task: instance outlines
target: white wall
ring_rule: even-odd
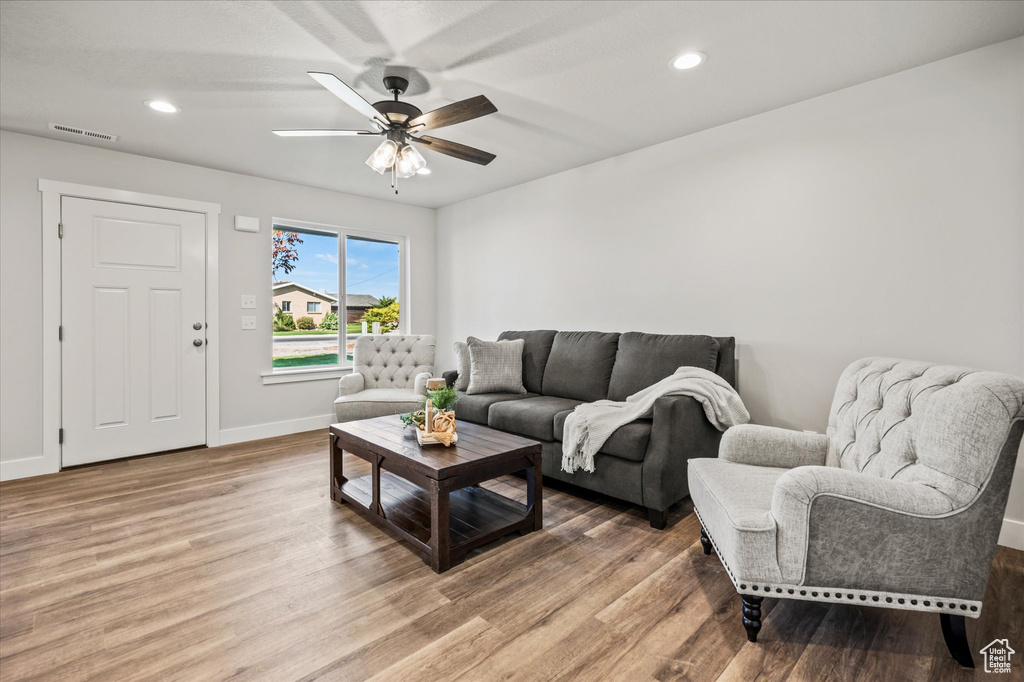
[[[264,386],[259,373],[271,370],[271,322],[270,225],[273,216],[407,235],[411,260],[410,329],[415,333],[435,333],[435,211],[35,137],[0,130],[0,333],[0,462],[38,456],[42,450],[41,417],[41,196],[36,187],[40,178],[220,203],[220,317],[221,321],[220,388],[221,428],[228,441],[266,435],[288,426],[258,427],[276,422],[305,419],[305,429],[318,425],[316,417],[332,414],[338,379]],[[258,330],[244,332],[240,327],[240,295],[257,294]],[[259,216],[262,230],[257,234],[234,231],[234,214]]]
[[[440,209],[438,216],[438,293],[439,367],[454,367],[451,343],[470,334],[492,339],[502,329],[555,328],[734,335],[738,342],[740,392],[757,423],[824,431],[837,376],[848,363],[863,356],[884,355],[967,365],[1024,376],[1024,39],[1015,39],[723,126]],[[1022,455],[1008,517],[1024,521],[1024,459]],[[654,109],[638,125],[656,124],[657,117],[672,114]],[[1018,525],[1018,546],[1024,547],[1024,525]]]

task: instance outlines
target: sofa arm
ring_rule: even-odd
[[[733,427],[727,430],[722,439],[718,455],[722,459],[737,463],[773,467],[791,468],[803,466],[820,466],[825,464],[828,447],[828,438],[823,434],[811,434],[767,426],[746,424]]]
[[[646,508],[662,511],[688,495],[687,462],[691,458],[716,456],[722,435],[708,420],[701,404],[690,396],[677,395],[658,398],[654,404],[651,436],[642,467],[643,503]]]
[[[954,511],[954,505],[946,495],[922,483],[898,481],[835,467],[805,466],[788,470],[777,479],[773,493],[771,512],[777,527],[779,565],[784,577],[794,584],[801,584],[810,548],[815,545],[817,555],[831,557],[843,544],[846,552],[854,547],[853,556],[879,561],[875,549],[886,540],[902,538],[906,541],[910,528],[920,521],[945,516]],[[895,584],[868,587],[858,583],[857,575],[867,570],[860,559],[835,560],[829,558],[818,561],[816,581],[813,585],[896,590]],[[903,575],[910,575],[895,567],[906,556],[896,544],[888,550],[894,555],[879,563]],[[950,538],[937,536],[928,540],[938,546],[949,547]]]
[[[431,373],[427,372],[421,372],[414,376],[413,389],[417,395],[426,395],[427,383],[431,377]]]
[[[459,376],[459,372],[456,370],[449,370],[442,373],[442,377],[446,380],[446,386],[450,388],[454,386]]]
[[[339,385],[339,397],[356,393],[364,390],[364,378],[361,373],[355,372],[340,378]]]

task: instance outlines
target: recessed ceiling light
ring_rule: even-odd
[[[428,175],[432,172],[429,168],[425,167],[416,172],[418,173],[416,174],[423,175]]]
[[[168,102],[159,100],[148,100],[144,103],[151,109],[164,113],[176,113],[181,110],[176,106]]]
[[[707,55],[701,52],[688,52],[679,55],[672,60],[671,66],[677,69],[682,70],[691,69],[700,65],[707,60]]]

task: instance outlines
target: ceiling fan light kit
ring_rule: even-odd
[[[393,187],[398,194],[397,180],[430,173],[425,159],[412,143],[420,143],[437,152],[481,165],[488,165],[496,156],[478,149],[441,139],[422,135],[426,131],[470,120],[496,112],[496,107],[483,95],[450,104],[424,114],[418,107],[398,99],[408,87],[408,80],[397,76],[386,76],[383,80],[386,89],[393,94],[394,100],[385,100],[371,104],[333,74],[318,72],[308,72],[311,77],[348,105],[368,118],[377,130],[273,130],[276,135],[286,137],[361,136],[365,135],[384,136],[384,140],[365,162],[380,175],[391,170]]]
[[[426,168],[426,161],[417,149],[408,143],[400,149],[396,166],[396,173],[399,178],[407,178],[418,173],[422,169]]]
[[[398,144],[391,139],[385,139],[377,148],[366,161],[366,164],[378,173],[383,174],[392,168],[397,157],[398,151]]]

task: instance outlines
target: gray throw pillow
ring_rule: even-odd
[[[521,339],[508,341],[487,342],[470,336],[467,340],[470,358],[470,379],[466,394],[499,393],[526,393],[523,383],[523,369],[522,360],[525,341]]]
[[[469,348],[466,342],[456,341],[454,347],[457,359],[457,367],[458,377],[453,387],[459,391],[466,391],[469,385],[471,368]]]

